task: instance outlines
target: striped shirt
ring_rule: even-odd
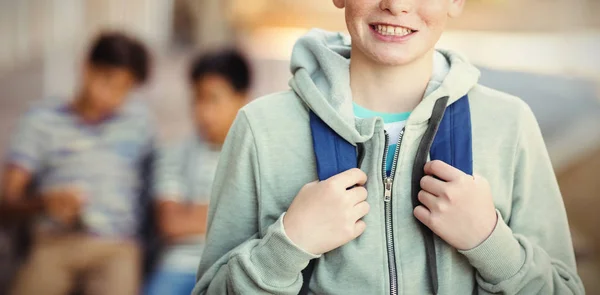
[[[86,232],[103,237],[132,238],[138,231],[139,214],[138,210],[140,189],[142,184],[141,163],[150,152],[154,135],[149,112],[144,106],[130,104],[111,117],[97,124],[85,124],[64,102],[37,106],[31,109],[22,117],[12,138],[7,157],[8,163],[18,166],[29,171],[35,178],[38,192],[42,192],[63,187],[74,187],[81,190],[85,198],[85,203],[81,218]],[[49,219],[44,218],[40,225],[53,230],[64,230],[57,224],[51,223]]]
[[[162,148],[159,154],[157,168],[155,172],[154,189],[154,195],[159,200],[168,200],[185,203],[208,205],[220,152],[220,148],[209,146],[197,138],[193,137],[181,143]],[[186,238],[166,247],[160,265],[162,269],[181,272],[192,273],[196,272],[204,246],[205,237],[201,235]]]

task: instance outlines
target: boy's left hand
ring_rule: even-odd
[[[422,204],[414,209],[414,216],[450,245],[459,250],[469,250],[479,245],[489,237],[496,225],[497,217],[492,197],[490,186],[486,179],[480,176],[471,176],[441,161],[437,160],[428,162],[424,168],[426,176],[421,179],[421,190],[418,195],[418,199]]]

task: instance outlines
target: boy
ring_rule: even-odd
[[[195,60],[190,71],[190,78],[193,94],[193,117],[198,134],[179,145],[165,149],[159,157],[155,183],[155,189],[160,231],[167,244],[157,271],[151,278],[146,291],[146,295],[189,295],[194,287],[197,269],[204,244],[209,197],[221,147],[229,129],[239,110],[247,101],[251,77],[249,66],[244,57],[235,51],[227,50],[204,55]]]
[[[217,173],[209,215],[208,237],[201,264],[195,294],[298,294],[303,284],[302,271],[312,259],[318,259],[308,282],[308,293],[320,294],[583,294],[584,290],[578,277],[563,203],[537,123],[529,108],[520,99],[477,85],[479,71],[454,53],[434,49],[448,19],[460,15],[465,0],[400,1],[388,0],[333,0],[334,5],[344,10],[351,41],[339,34],[312,31],[298,41],[292,54],[290,91],[262,98],[242,109],[228,137]],[[441,161],[426,162],[428,149],[422,149],[421,144],[443,109],[459,102],[470,104],[470,126],[457,126],[457,130],[472,135],[473,176]],[[358,169],[351,169],[322,181],[317,181],[317,171],[309,123],[309,109],[342,138],[361,149]],[[468,144],[447,151],[456,153],[472,147]]]
[[[68,294],[81,284],[85,294],[136,294],[140,278],[140,253],[135,239],[139,230],[138,209],[142,177],[141,164],[150,152],[153,135],[148,113],[137,106],[124,104],[130,92],[146,80],[149,69],[148,52],[139,41],[118,33],[107,33],[98,37],[93,44],[85,63],[81,85],[74,100],[69,102],[35,107],[22,118],[10,147],[2,187],[2,201],[5,206],[19,208],[30,207],[40,221],[35,223],[32,249],[27,261],[17,275],[12,294],[19,295],[39,294],[60,295]],[[35,181],[35,197],[26,196]]]

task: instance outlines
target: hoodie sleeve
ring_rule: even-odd
[[[307,265],[309,260],[318,257],[299,249],[285,234],[282,221],[284,214],[280,216],[276,222],[269,226],[262,237],[259,230],[260,167],[258,154],[253,133],[243,109],[238,115],[229,133],[223,148],[214,183],[209,212],[207,239],[198,272],[198,280],[192,294],[298,294],[302,284],[301,272]]]
[[[577,274],[574,252],[564,205],[548,154],[537,122],[529,107],[525,105],[521,109],[518,144],[515,152],[514,177],[512,197],[512,212],[509,220],[505,221],[499,213],[496,227],[488,239],[474,249],[461,251],[478,271],[477,280],[481,293],[524,294],[584,294],[585,292],[581,281]]]

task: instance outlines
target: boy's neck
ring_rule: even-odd
[[[94,110],[86,103],[84,95],[80,93],[70,105],[71,110],[78,116],[81,121],[87,124],[96,124],[102,122],[106,118]]]
[[[420,58],[408,64],[400,66],[387,66],[374,63],[357,50],[353,48],[350,66],[350,85],[354,102],[364,107],[374,111],[392,113],[410,112],[417,106],[422,99],[432,75],[433,67],[433,59],[434,49]]]

